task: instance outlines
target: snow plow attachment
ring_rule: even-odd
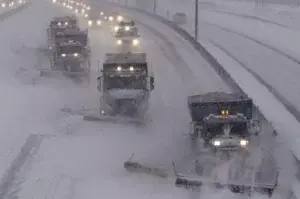
[[[63,71],[62,74],[64,76],[75,78],[83,78],[87,77],[85,78],[89,77],[90,74],[89,71],[73,72],[71,72]]]
[[[236,180],[229,180],[225,182],[221,182],[217,180],[211,179],[205,177],[197,176],[192,176],[181,174],[176,171],[175,165],[173,162],[173,168],[176,176],[175,185],[177,187],[179,187],[189,189],[198,189],[202,187],[200,186],[207,185],[212,185],[216,187],[217,188],[228,189],[233,192],[235,193],[246,194],[251,195],[251,193],[256,192],[263,194],[267,194],[270,197],[272,197],[274,189],[277,187],[277,180],[279,172],[276,173],[276,179],[274,182],[270,183],[264,183],[256,182],[254,179],[253,182],[246,181],[248,182],[242,181]]]
[[[40,76],[47,76],[62,75],[68,77],[74,77],[78,78],[89,77],[90,74],[89,71],[72,72],[63,71],[59,70],[42,69],[38,69],[40,73]]]
[[[58,76],[62,74],[62,72],[61,71],[57,71],[44,69],[39,69],[40,75],[41,76]]]
[[[168,173],[165,171],[159,168],[149,167],[141,164],[137,162],[133,162],[132,159],[134,155],[133,153],[131,157],[128,161],[124,162],[124,167],[127,171],[132,172],[143,173],[152,175],[157,176],[163,178],[164,178],[168,177]]]
[[[142,119],[133,117],[123,116],[118,116],[102,115],[98,114],[100,115],[87,115],[83,117],[83,120],[88,121],[110,122],[114,123],[129,124],[141,125],[142,126],[146,124],[146,122]]]
[[[95,111],[95,109],[89,108],[91,109],[87,109],[83,107],[81,109],[75,110],[70,108],[64,107],[65,108],[61,108],[60,111],[63,112],[67,113],[71,115],[75,115],[84,116],[86,113],[87,112]]]

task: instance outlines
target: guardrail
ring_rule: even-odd
[[[206,49],[203,45],[197,41],[196,41],[194,37],[190,35],[187,30],[179,26],[172,21],[147,10],[138,8],[136,7],[128,7],[126,1],[124,5],[107,0],[113,5],[122,8],[139,12],[143,14],[145,14],[161,22],[174,30],[189,42],[203,57],[210,65],[223,80],[225,82],[235,91],[240,93],[246,96],[248,96],[238,84],[231,76],[213,56]],[[297,180],[292,188],[293,192],[289,198],[293,198],[300,199],[300,174],[299,177],[297,176],[298,180]],[[270,121],[263,115],[259,109],[259,107],[255,105],[255,108],[258,115],[261,119],[266,121],[270,124],[272,125],[272,122]],[[297,154],[292,151],[291,151],[299,164],[297,165],[300,165],[300,161]]]

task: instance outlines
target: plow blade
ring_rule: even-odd
[[[75,77],[79,78],[88,77],[90,73],[88,71],[76,72],[70,72],[64,71],[61,73],[65,76],[70,77]]]
[[[153,167],[149,167],[141,164],[137,162],[126,161],[124,164],[124,167],[127,171],[132,172],[143,173],[152,175],[157,176],[163,178],[169,177],[168,176],[167,172],[161,169]]]
[[[127,124],[125,123],[140,125],[145,125],[145,121],[143,119],[131,117],[122,116],[118,116],[102,115],[87,115],[83,117],[83,120],[88,121],[111,122],[116,123]]]
[[[151,167],[146,166],[137,162],[133,162],[132,159],[134,155],[134,153],[133,153],[129,160],[125,162],[124,163],[124,167],[127,171],[131,172],[142,173],[153,175],[159,177],[164,178],[168,177],[168,173],[164,170],[159,168]]]
[[[86,114],[88,113],[86,112],[92,112],[94,111],[95,113],[96,109],[90,108],[89,109],[82,107],[84,108],[76,110],[69,108],[64,107],[66,108],[61,108],[60,111],[63,112],[67,113],[71,115],[75,115],[84,116]]]
[[[40,76],[58,76],[62,74],[62,72],[60,71],[46,70],[39,70],[40,72]]]
[[[246,182],[235,180],[229,180],[225,182],[220,182],[216,180],[210,179],[204,177],[196,176],[198,177],[190,176],[186,176],[181,174],[177,174],[177,177],[175,182],[175,186],[180,187],[182,187],[188,189],[199,188],[203,185],[212,185],[216,187],[217,188],[226,188],[230,190],[235,193],[242,193],[240,194],[246,193],[250,195],[253,192],[257,192],[262,194],[266,194],[270,197],[272,196],[273,192],[277,185],[274,181],[274,183],[270,183]]]

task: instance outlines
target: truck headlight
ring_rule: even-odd
[[[90,10],[91,9],[89,5],[87,8],[87,10]]]
[[[97,25],[101,25],[102,21],[101,23],[101,20],[97,20]]]
[[[52,0],[53,3],[56,3],[58,1],[56,0]]]
[[[81,13],[84,14],[85,13],[85,9],[81,9]]]
[[[140,43],[138,39],[134,39],[132,42],[133,45],[136,46],[140,44],[138,43]]]
[[[88,16],[88,14],[85,14],[84,17],[87,18]]]
[[[121,66],[118,66],[117,69],[117,71],[121,71],[122,70]]]
[[[246,140],[242,139],[241,141],[240,139],[240,145],[243,146],[247,146],[249,142],[250,141]]]
[[[89,20],[88,22],[88,26],[92,26],[93,24],[92,20]]]
[[[118,16],[117,19],[120,23],[123,19],[123,17],[122,16]]]
[[[80,55],[77,53],[72,54],[75,56],[73,57],[78,57]]]
[[[115,26],[114,29],[115,33],[116,32],[119,30],[119,26]]]
[[[125,26],[125,31],[129,31],[130,29],[130,27],[129,26]]]
[[[109,21],[113,21],[115,19],[111,16],[109,16],[108,19]]]
[[[134,71],[134,67],[130,66],[129,70],[132,71]]]
[[[100,12],[100,15],[103,16],[104,14],[104,12]]]
[[[222,143],[218,140],[215,140],[215,142],[214,140],[212,144],[215,146],[220,146],[221,144]]]
[[[62,57],[66,57],[66,54],[61,54]]]
[[[120,45],[122,45],[122,40],[117,40],[117,44]]]
[[[6,6],[5,2],[4,4],[3,2],[1,5],[2,8],[5,8]]]

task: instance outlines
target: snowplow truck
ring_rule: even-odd
[[[116,33],[120,31],[131,31],[132,29],[136,29],[137,31],[137,28],[135,26],[135,22],[131,20],[129,21],[125,20],[127,21],[124,20],[116,24],[114,28],[114,32]]]
[[[130,30],[129,31],[121,30],[115,33],[116,44],[117,46],[117,50],[121,52],[133,52],[138,50],[140,45],[140,36],[138,33],[136,28],[134,28]]]
[[[49,47],[54,44],[55,37],[59,32],[63,32],[68,29],[72,29],[79,30],[79,28],[77,22],[76,17],[72,16],[66,16],[62,17],[56,17],[52,19],[49,26],[47,30],[48,41]]]
[[[212,157],[218,159],[217,152],[224,153],[240,153],[242,158],[233,164],[235,168],[229,168],[230,173],[236,173],[225,182],[222,182],[199,175],[188,175],[176,173],[177,177],[175,186],[188,188],[199,187],[205,184],[212,184],[218,187],[227,187],[234,192],[244,193],[245,192],[250,193],[254,191],[265,193],[271,196],[277,184],[277,180],[278,174],[276,166],[273,162],[262,161],[256,169],[248,172],[246,177],[242,175],[240,171],[246,170],[247,164],[243,163],[247,160],[246,156],[251,155],[250,150],[247,149],[252,137],[259,135],[260,130],[259,121],[253,119],[253,103],[251,99],[242,95],[220,92],[214,92],[201,95],[188,96],[188,107],[192,121],[190,124],[190,137],[193,142],[202,142],[201,147],[203,151],[209,151]],[[208,162],[196,166],[203,169]],[[241,165],[241,168],[237,169],[237,165]],[[200,159],[203,159],[203,155],[200,155]]]
[[[68,29],[62,32],[58,32],[55,36],[55,40],[54,44],[55,46],[59,46],[60,44],[69,43],[76,43],[82,46],[83,46],[82,54],[86,60],[87,59],[89,62],[90,51],[90,47],[88,35],[88,31],[86,30]]]
[[[106,55],[106,59],[103,64],[102,75],[97,78],[98,82],[97,88],[102,94],[100,101],[100,116],[99,120],[117,120],[136,123],[143,123],[145,114],[148,108],[148,101],[150,97],[150,93],[154,88],[154,77],[149,75],[150,73],[145,53],[111,53]]]
[[[191,130],[190,134],[192,139],[202,138],[206,145],[214,148],[226,150],[234,150],[240,147],[246,147],[249,142],[248,138],[250,135],[257,134],[259,130],[257,127],[259,126],[259,122],[252,117],[253,107],[252,99],[236,94],[232,94],[220,92],[214,92],[201,95],[190,96],[188,99],[188,106],[190,114],[192,120],[191,124]]]
[[[64,76],[80,78],[88,77],[89,75],[89,67],[90,69],[89,61],[87,58],[86,53],[86,47],[79,42],[69,41],[67,42],[62,42],[58,44],[60,45],[55,45],[51,50],[50,62],[52,71],[45,70],[41,70],[41,76],[47,75],[47,73],[53,73],[54,71],[61,72]]]

